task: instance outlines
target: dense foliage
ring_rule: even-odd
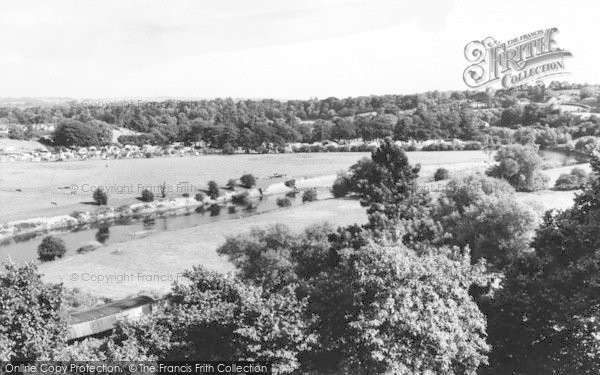
[[[4,263],[2,272],[0,272],[0,361],[20,361],[47,360],[52,358],[52,352],[64,346],[66,337],[66,323],[62,315],[62,287],[58,285],[48,285],[43,283],[35,265],[27,265],[20,267],[13,263]]]
[[[581,194],[577,195],[572,208],[555,214],[548,212],[533,241],[533,252],[516,259],[506,273],[504,285],[496,297],[484,306],[489,318],[489,334],[491,344],[495,347],[492,364],[501,373],[513,372],[529,374],[549,373],[564,374],[596,374],[600,369],[600,309],[600,296],[597,277],[600,273],[600,239],[597,235],[600,223],[600,181],[594,178]],[[596,155],[592,163],[594,172],[600,172],[600,160]]]

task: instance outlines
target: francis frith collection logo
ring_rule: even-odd
[[[486,38],[480,41],[473,41],[465,46],[464,55],[471,65],[466,68],[463,74],[464,81],[470,88],[481,88],[495,85],[504,88],[509,88],[522,85],[548,77],[567,73],[564,59],[572,56],[571,52],[558,47],[555,37],[558,32],[556,27],[543,30],[538,30],[504,42],[500,42],[491,37]]]

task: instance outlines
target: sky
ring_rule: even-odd
[[[566,68],[572,74],[559,79],[575,82],[600,83],[597,67],[600,57],[600,30],[597,26],[600,2],[591,0],[547,1],[418,0],[406,1],[378,0],[142,0],[99,1],[79,0],[1,0],[0,8],[0,97],[141,98],[210,98],[217,97],[298,99],[390,94],[408,94],[433,90],[467,90],[461,75],[468,64],[463,49],[468,42],[489,37],[504,41],[541,29],[558,27],[556,40],[559,46],[572,52],[573,57],[566,61]]]

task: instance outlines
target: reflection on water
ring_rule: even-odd
[[[217,205],[213,205],[208,208],[209,215],[206,215],[206,207],[199,207],[191,212],[187,209],[178,213],[178,217],[171,214],[156,214],[145,216],[130,217],[110,222],[104,222],[84,227],[77,228],[71,231],[52,233],[52,235],[63,239],[67,248],[66,256],[77,254],[76,250],[85,246],[87,249],[95,248],[112,243],[118,243],[148,236],[158,232],[187,228],[219,221],[234,219],[269,211],[280,208],[276,205],[276,195],[262,200],[250,201],[241,210],[232,205],[228,206],[225,215],[221,211],[224,207]],[[4,261],[10,256],[11,260],[19,263],[37,260],[37,248],[40,242],[48,234],[38,233],[21,235],[5,243],[0,244],[0,261]]]
[[[104,244],[108,241],[110,234],[109,230],[110,224],[106,223],[102,223],[98,230],[95,236],[96,240],[97,241],[102,244]]]

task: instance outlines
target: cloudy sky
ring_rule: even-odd
[[[462,51],[468,42],[490,36],[503,41],[540,29],[556,27],[561,31],[556,38],[559,46],[571,51],[574,57],[566,61],[570,81],[600,83],[597,67],[600,57],[600,30],[597,26],[600,9],[600,3],[595,1],[552,1],[412,0],[237,0],[99,1],[77,0],[58,1],[2,0],[0,4],[0,97],[64,97],[87,98],[163,97],[201,98],[220,97],[278,98],[282,99],[396,93],[405,94],[429,90],[466,89],[461,75],[467,64]]]

